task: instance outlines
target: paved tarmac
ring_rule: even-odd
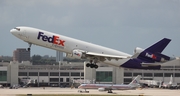
[[[83,90],[81,89],[75,89],[67,88],[51,87],[47,87],[44,89],[41,87],[36,87],[32,88],[33,87],[29,88],[25,88],[13,89],[3,88],[5,89],[0,89],[0,96],[16,96],[16,94],[109,94],[109,95],[111,94],[116,95],[114,94],[121,95],[140,95],[157,96],[180,96],[180,90],[161,89],[151,89],[151,88],[145,89],[139,90],[141,89],[133,90],[123,90],[125,91],[119,90],[113,90],[113,93],[107,93],[106,91],[100,92],[98,90],[94,89],[88,89],[89,93],[79,93],[78,90]]]

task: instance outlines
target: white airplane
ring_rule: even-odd
[[[3,88],[3,85],[0,85],[0,88]]]
[[[128,90],[137,89],[135,88],[139,87],[140,83],[139,85],[139,81],[141,76],[139,75],[133,80],[131,80],[133,81],[126,85],[124,84],[114,84],[116,85],[110,84],[82,84],[77,88],[81,89],[85,89],[86,92],[86,89],[98,89],[100,91],[108,91],[108,93],[112,93],[112,90]],[[83,91],[78,91],[81,92]]]
[[[139,48],[137,47],[134,51],[134,55],[132,55],[119,51],[105,47],[86,42],[68,37],[54,33],[39,29],[30,27],[14,27],[16,28],[10,30],[11,33],[18,38],[28,43],[29,45],[28,51],[30,51],[30,48],[32,44],[52,49],[67,53],[66,54],[66,57],[80,59],[88,59],[90,62],[86,64],[87,67],[96,68],[99,66],[95,64],[99,62],[119,67],[129,68],[140,69],[160,69],[162,64],[167,61],[171,60],[170,57],[162,54],[161,53],[171,40],[166,38],[163,39],[151,46],[144,50],[145,49]]]
[[[171,87],[173,83],[173,78],[171,74],[170,81],[166,83],[164,82],[161,83],[163,84],[159,86],[162,88],[170,88]]]

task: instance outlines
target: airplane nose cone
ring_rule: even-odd
[[[18,33],[16,29],[12,29],[10,30],[11,34],[12,34],[17,37],[18,37],[19,31]]]
[[[10,30],[11,34],[15,35],[13,34],[15,34],[15,30],[13,29]]]

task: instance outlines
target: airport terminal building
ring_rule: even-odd
[[[73,80],[89,80],[90,83],[109,83],[118,84],[127,83],[131,82],[132,78],[136,77],[137,75],[141,75],[143,80],[157,80],[167,82],[169,82],[170,77],[172,74],[173,78],[173,82],[180,84],[180,60],[178,59],[170,62],[165,66],[163,66],[161,70],[148,70],[128,69],[120,68],[116,67],[108,66],[105,64],[99,64],[98,63],[99,67],[98,69],[91,68],[84,66],[87,62],[62,62],[58,65],[33,65],[29,62],[21,62],[23,63],[13,62],[13,61],[9,63],[4,62],[0,62],[0,84],[3,84],[4,86],[8,86],[16,84],[19,84],[28,80],[31,80],[31,82],[36,82],[37,86],[54,86],[67,87],[72,85]]]

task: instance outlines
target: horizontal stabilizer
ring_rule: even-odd
[[[145,67],[150,66],[158,66],[164,63],[141,63],[141,65]]]

